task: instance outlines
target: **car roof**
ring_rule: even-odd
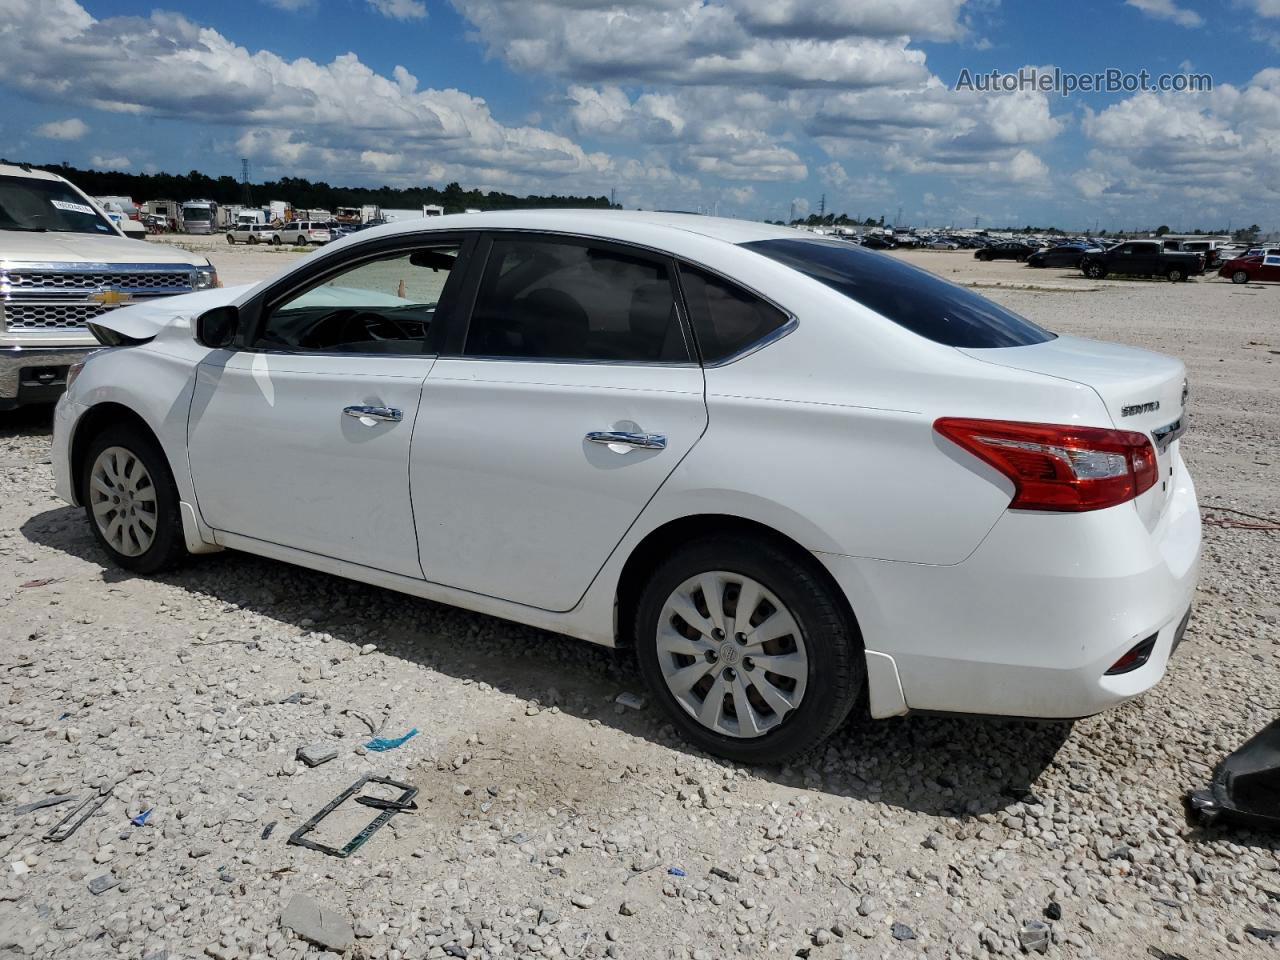
[[[18,165],[6,163],[0,163],[0,176],[11,176],[52,181],[64,182],[64,177],[42,170],[33,167],[29,169]]]
[[[605,239],[632,240],[652,237],[654,229],[702,236],[734,244],[771,239],[812,237],[808,233],[791,228],[750,221],[704,216],[696,214],[649,211],[536,209],[457,214],[428,218],[431,230],[470,229],[513,229],[581,234]],[[423,219],[401,220],[376,229],[381,237],[423,230]]]

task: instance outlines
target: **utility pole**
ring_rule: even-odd
[[[795,204],[794,199],[790,205],[790,211],[788,223],[789,224],[795,221]]]
[[[252,206],[250,179],[250,170],[248,158],[241,158],[242,204],[246,207]]]
[[[611,189],[610,200],[610,204],[611,208],[616,206],[616,187]]]
[[[897,209],[894,225],[895,229],[901,227],[902,217],[902,207],[900,204]]]
[[[821,196],[820,200],[819,219],[823,219],[825,216],[825,192]]]
[[[974,227],[976,231],[979,228],[980,216],[974,216]]]

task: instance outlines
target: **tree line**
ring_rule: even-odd
[[[485,210],[528,208],[610,208],[609,198],[604,196],[542,195],[518,196],[497,191],[465,190],[456,181],[440,189],[428,186],[397,189],[390,187],[344,187],[292,177],[245,185],[231,176],[211,177],[194,170],[186,174],[155,173],[147,174],[80,169],[64,163],[40,167],[65,177],[85,192],[94,196],[127,195],[137,202],[159,199],[177,200],[208,199],[223,205],[242,204],[265,207],[272,200],[282,200],[297,208],[334,210],[337,206],[354,207],[371,204],[390,209],[418,208],[425,205],[442,205],[447,213],[458,213],[470,208]]]

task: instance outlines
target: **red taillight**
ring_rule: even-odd
[[[934,425],[935,430],[1004,474],[1014,483],[1015,491],[1009,508],[1021,509],[1080,512],[1110,507],[1135,498],[1155,484],[1158,473],[1155,451],[1149,438],[1143,433],[1077,426],[959,418],[939,418]]]

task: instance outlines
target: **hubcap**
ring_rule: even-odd
[[[689,578],[672,592],[665,604],[658,624],[656,645],[659,662],[667,686],[680,705],[703,726],[719,734],[740,738],[760,737],[777,726],[802,703],[808,676],[808,662],[803,636],[796,620],[773,593],[754,579],[736,573],[712,571]]]
[[[122,447],[114,446],[104,449],[94,463],[89,480],[89,500],[96,524],[110,546],[124,556],[138,556],[146,552],[154,541],[158,523],[155,485],[143,463],[130,451]]]

